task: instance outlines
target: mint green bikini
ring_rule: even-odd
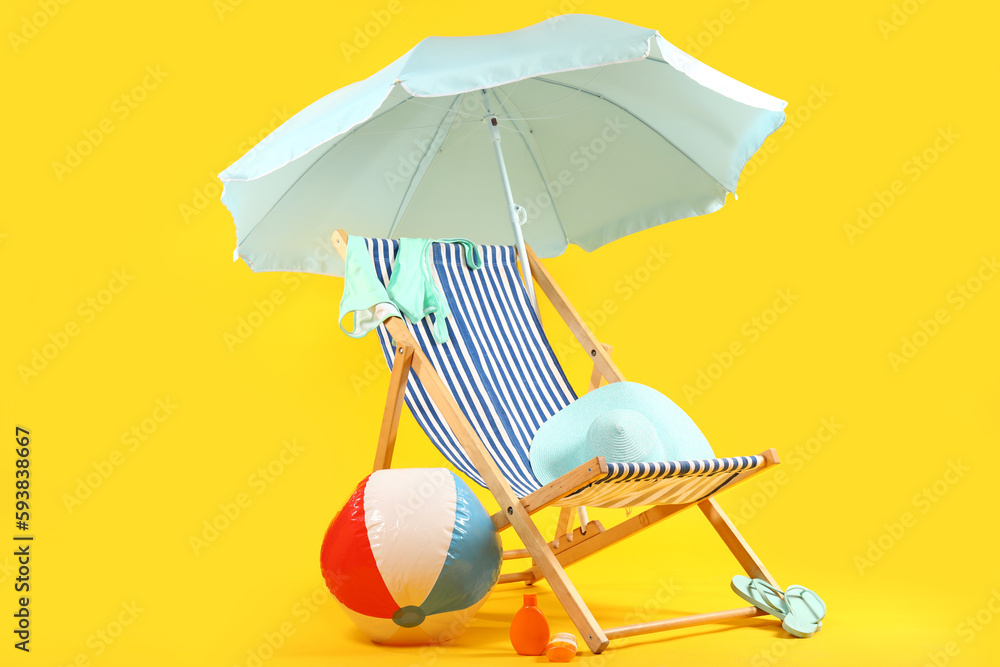
[[[416,323],[430,314],[434,314],[433,335],[438,344],[449,341],[446,319],[451,313],[446,298],[437,283],[433,269],[431,244],[435,242],[460,244],[464,247],[466,264],[470,269],[480,269],[483,263],[480,247],[466,239],[416,239],[404,238],[400,240],[388,288],[384,287],[375,274],[374,268],[363,237],[349,236],[348,241],[344,293],[340,308],[340,326],[350,337],[361,337],[387,318],[400,315],[400,310],[412,322]],[[354,329],[348,332],[343,325],[344,316],[354,312]]]

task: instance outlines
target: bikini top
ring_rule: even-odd
[[[413,323],[433,314],[433,335],[438,344],[449,341],[446,319],[451,313],[446,298],[438,283],[433,267],[431,243],[458,243],[463,246],[466,265],[472,269],[480,269],[483,263],[480,247],[466,239],[418,239],[404,238],[400,240],[389,284],[386,288],[376,275],[364,238],[348,236],[344,292],[340,306],[340,327],[347,335],[357,338],[362,337],[389,317],[405,315]],[[354,314],[354,327],[350,332],[344,327],[343,320],[349,312]]]

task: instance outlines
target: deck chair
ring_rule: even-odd
[[[601,627],[567,575],[566,568],[688,508],[698,506],[748,575],[777,584],[718,505],[713,496],[779,462],[774,448],[753,456],[653,463],[610,463],[598,456],[544,486],[533,476],[528,456],[531,439],[543,422],[576,398],[555,356],[529,300],[518,269],[514,247],[482,246],[483,268],[467,269],[460,245],[435,242],[431,248],[436,271],[452,312],[447,321],[450,341],[436,344],[428,318],[414,324],[393,316],[376,329],[391,373],[374,465],[375,471],[390,467],[403,401],[439,451],[458,469],[491,492],[500,508],[491,518],[498,532],[513,527],[525,548],[504,551],[504,560],[530,559],[531,565],[520,571],[500,575],[500,583],[516,582],[535,583],[545,578],[590,649],[599,654],[616,638],[762,615],[754,606],[613,627]],[[590,388],[624,379],[605,346],[597,341],[530,248],[531,275],[594,362]],[[607,529],[581,512],[581,525],[570,533],[574,507],[635,507],[653,506]],[[383,239],[365,239],[379,280],[388,283],[399,242]],[[550,505],[562,506],[554,537],[544,538],[531,515]],[[339,230],[332,235],[335,248],[346,258],[347,235]]]

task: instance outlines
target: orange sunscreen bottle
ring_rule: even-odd
[[[550,662],[568,662],[573,659],[577,652],[577,645],[575,636],[570,633],[555,633],[547,644],[545,653]]]
[[[547,620],[543,612],[538,608],[536,594],[524,594],[524,606],[516,612],[511,623],[510,632],[511,643],[518,654],[522,655],[541,656],[545,651],[549,636],[549,629]]]

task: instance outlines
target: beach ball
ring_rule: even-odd
[[[446,469],[389,469],[376,471],[362,481],[326,531],[321,550],[321,568],[326,584],[353,622],[376,643],[412,645],[445,642],[461,634],[498,579],[502,558],[501,542],[488,513],[466,484]]]

